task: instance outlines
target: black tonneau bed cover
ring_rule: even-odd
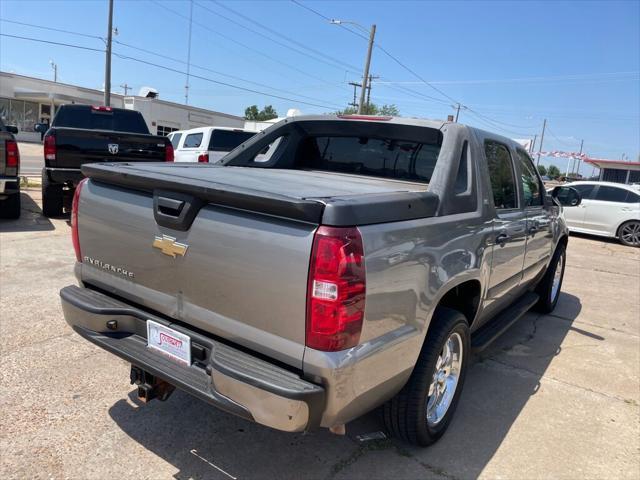
[[[427,185],[403,181],[336,173],[315,171],[189,164],[185,165],[160,163],[134,164],[120,163],[83,164],[82,173],[93,180],[128,188],[150,192],[161,190],[189,194],[212,204],[241,209],[310,223],[337,226],[353,226],[400,221],[434,216],[438,205],[438,196],[426,191]]]

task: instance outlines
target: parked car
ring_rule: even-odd
[[[175,150],[175,162],[182,162],[217,163],[228,153],[241,144],[253,136],[256,132],[238,128],[218,127],[201,127],[188,130],[172,132],[169,136]]]
[[[567,184],[577,190],[582,195],[582,201],[579,208],[567,209],[565,213],[567,225],[570,231],[615,238],[625,245],[636,247],[640,247],[640,187],[636,186],[609,182],[587,181],[580,181]]]
[[[43,212],[46,217],[61,216],[65,203],[65,196],[69,201],[76,186],[83,177],[81,167],[84,163],[103,162],[143,162],[174,161],[173,147],[167,137],[151,135],[141,113],[136,111],[109,107],[72,104],[60,106],[50,127],[46,132],[44,139],[44,158],[45,166],[42,171],[42,190]],[[37,124],[35,129],[40,132],[48,124]]]
[[[0,118],[0,218],[11,219],[19,218],[21,209],[19,171],[20,165],[20,157],[18,145],[13,135],[18,133],[17,127],[13,126],[5,126]]]
[[[288,119],[253,137],[218,165],[85,165],[82,169],[87,178],[76,191],[71,224],[80,286],[67,286],[60,292],[65,319],[79,335],[132,364],[131,377],[142,400],[166,399],[175,386],[230,413],[290,433],[324,426],[339,434],[346,423],[380,406],[389,432],[418,446],[431,444],[445,432],[456,409],[472,353],[481,350],[531,308],[550,313],[558,303],[565,265],[568,234],[559,205],[547,194],[527,151],[510,139],[455,123],[368,116],[311,116]],[[579,193],[568,186],[553,192],[570,205],[580,205]]]

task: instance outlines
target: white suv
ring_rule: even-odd
[[[565,208],[564,213],[569,231],[617,238],[625,245],[640,247],[640,190],[639,186],[607,182],[596,182],[580,181],[564,185],[575,188],[582,196],[582,203],[577,208]]]
[[[245,141],[252,137],[256,132],[238,128],[220,127],[201,127],[193,129],[172,132],[168,136],[174,148],[174,154],[175,162],[184,162],[217,163],[229,152]]]

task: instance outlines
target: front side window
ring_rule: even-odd
[[[517,194],[514,171],[511,156],[508,148],[504,145],[494,141],[488,140],[485,143],[485,154],[488,164],[491,183],[495,207],[497,209],[510,209],[517,208]]]
[[[196,148],[200,146],[202,141],[203,135],[203,133],[193,133],[195,134],[191,134],[187,135],[184,141],[183,148]]]
[[[532,161],[525,151],[518,149],[517,148],[518,160],[521,172],[521,183],[523,191],[525,203],[525,206],[536,206],[543,205],[542,187],[534,166]]]
[[[588,199],[593,191],[595,187],[595,185],[591,184],[581,184],[579,185],[573,185],[572,187],[574,188],[580,193],[582,200]]]
[[[627,190],[619,188],[608,186],[603,186],[601,185],[596,193],[595,200],[603,201],[608,202],[625,202],[627,195]]]

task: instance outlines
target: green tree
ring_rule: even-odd
[[[279,117],[274,108],[270,105],[266,105],[262,110],[258,110],[257,104],[246,108],[244,117],[246,120],[259,121],[264,121]]]
[[[399,116],[400,114],[398,107],[394,104],[385,104],[380,108],[379,112],[381,115],[390,116]]]
[[[537,167],[540,175],[543,176],[547,175],[547,170],[545,166],[544,165],[540,165]]]
[[[366,115],[376,115],[395,116],[399,116],[400,114],[398,107],[394,104],[385,104],[380,107],[373,103],[368,103],[364,108],[362,113]],[[350,106],[341,111],[337,111],[336,114],[341,115],[353,115],[358,113],[357,107]]]
[[[554,179],[558,178],[561,174],[561,173],[557,166],[553,165],[550,165],[547,170],[547,174],[550,178]]]

